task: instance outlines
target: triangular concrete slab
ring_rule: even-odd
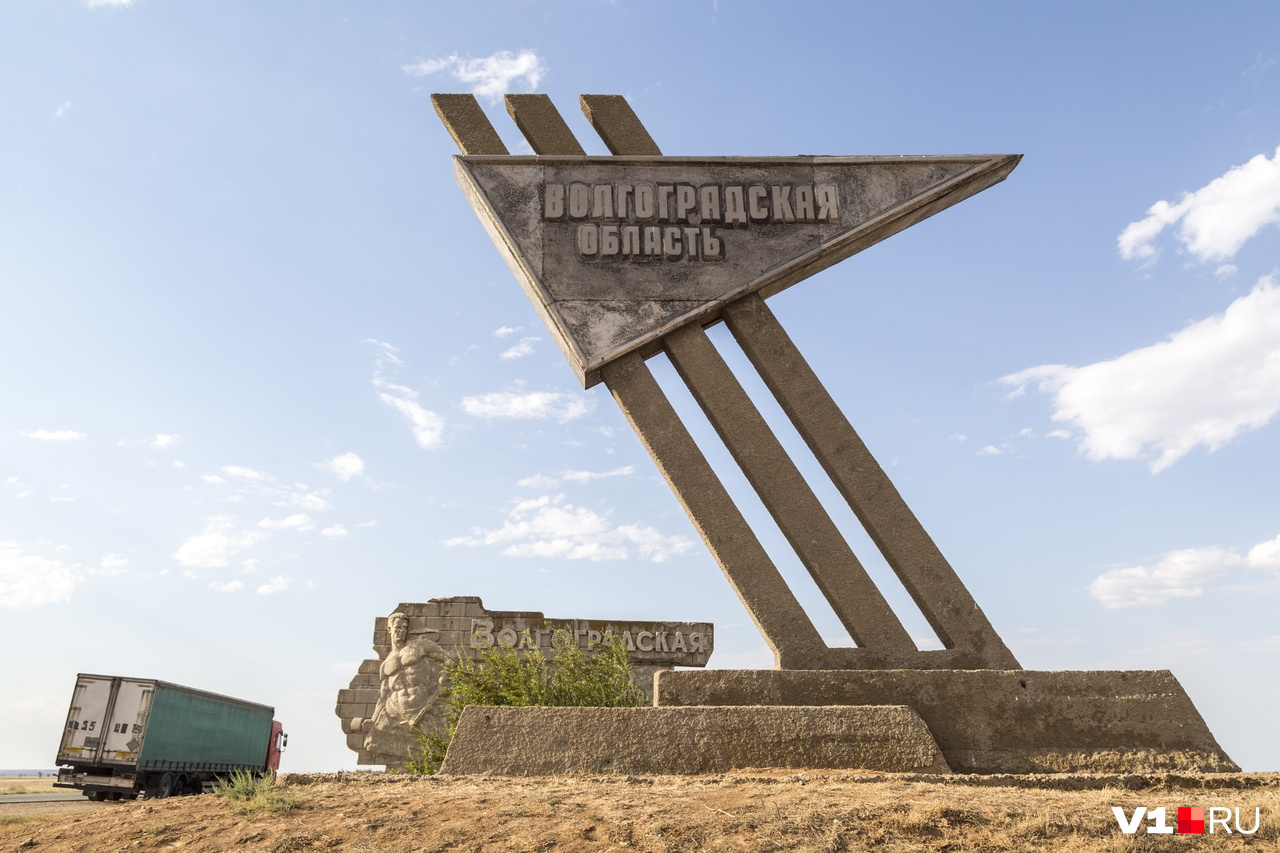
[[[654,347],[669,330],[693,321],[711,322],[724,304],[755,291],[766,297],[1002,180],[1021,159],[1013,154],[958,156],[737,158],[653,157],[564,157],[456,156],[457,179],[586,388],[597,382],[599,368],[630,352]]]

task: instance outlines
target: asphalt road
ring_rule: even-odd
[[[0,806],[9,803],[33,803],[56,802],[69,802],[86,800],[81,792],[67,791],[61,792],[18,794],[8,794],[0,795]]]

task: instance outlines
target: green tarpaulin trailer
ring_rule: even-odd
[[[216,778],[238,771],[260,774],[275,773],[287,738],[271,707],[158,680],[81,673],[77,679],[57,757],[60,768],[57,786],[80,789],[93,799],[147,796],[164,797],[177,793],[199,793]]]

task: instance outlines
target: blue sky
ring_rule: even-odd
[[[1248,770],[1280,769],[1280,626],[1280,279],[1280,13],[1273,4],[564,2],[463,4],[121,0],[13,0],[0,11],[0,317],[0,676],[0,767],[49,767],[77,671],[163,678],[272,704],[292,734],[284,770],[354,768],[333,711],[335,695],[370,651],[371,621],[400,602],[471,593],[495,609],[540,610],[557,617],[705,620],[717,624],[714,668],[769,666],[764,643],[603,386],[583,392],[455,184],[450,158],[457,151],[429,104],[429,93],[475,91],[512,152],[528,152],[500,102],[502,92],[548,92],[590,153],[607,153],[575,107],[579,92],[625,94],[665,153],[679,155],[1025,154],[1009,180],[775,297],[770,304],[1022,664],[1031,669],[1172,669],[1226,750]],[[841,631],[722,449],[708,454],[827,637]],[[912,632],[927,645],[927,628],[846,511],[832,510]],[[652,366],[707,448],[716,440],[661,358]],[[837,505],[799,441],[764,399],[760,403],[825,500]],[[726,333],[711,336],[739,366]]]

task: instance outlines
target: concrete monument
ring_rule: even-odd
[[[418,742],[414,727],[430,732],[443,725],[444,706],[441,691],[445,659],[459,654],[474,658],[496,646],[508,646],[520,651],[535,646],[551,658],[553,631],[564,631],[574,645],[590,655],[606,639],[615,635],[627,649],[638,687],[652,700],[655,673],[677,667],[704,667],[714,648],[714,627],[709,623],[548,618],[538,611],[487,611],[479,597],[454,597],[399,605],[391,615],[374,619],[373,646],[378,657],[364,661],[346,689],[339,691],[335,712],[341,719],[348,746],[358,754],[358,764],[400,767]]]
[[[952,769],[985,772],[1234,768],[1175,679],[1167,673],[1026,673],[765,304],[765,298],[1005,179],[1021,159],[1018,155],[762,158],[664,156],[621,96],[582,95],[581,107],[613,156],[587,157],[550,100],[544,95],[509,95],[506,107],[536,156],[510,156],[473,96],[435,95],[437,112],[464,154],[454,159],[458,182],[583,385],[606,384],[772,649],[777,669],[764,672],[663,672],[657,679],[657,706],[907,706],[925,722]],[[919,650],[706,334],[705,327],[723,321],[942,642],[943,650]],[[833,649],[824,642],[647,368],[646,358],[665,353],[857,646]],[[582,766],[591,747],[559,740],[556,749],[582,749]]]

